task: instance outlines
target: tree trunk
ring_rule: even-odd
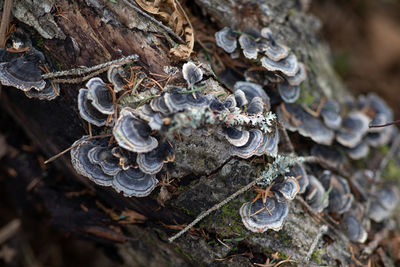
[[[306,259],[312,244],[320,232],[321,223],[310,215],[297,199],[291,203],[290,212],[282,230],[278,232],[268,231],[262,234],[253,234],[243,227],[238,211],[241,204],[252,199],[255,195],[249,191],[206,218],[192,231],[188,232],[173,243],[168,243],[167,238],[178,231],[165,225],[188,224],[199,214],[225,198],[254,179],[259,170],[248,160],[232,158],[225,162],[218,163],[210,169],[200,166],[198,172],[188,174],[169,188],[172,198],[162,206],[157,202],[158,189],[147,198],[126,198],[110,189],[96,186],[84,177],[78,175],[72,167],[68,152],[52,163],[64,174],[61,180],[45,179],[35,189],[34,194],[39,196],[51,216],[51,223],[64,231],[88,237],[101,244],[114,244],[125,266],[188,266],[192,265],[245,266],[263,262],[275,252],[279,252],[279,260],[289,257],[300,265],[336,265],[338,260],[345,265],[349,263],[350,255],[346,250],[346,239],[332,233],[327,233],[333,243],[325,250],[325,240],[318,240],[311,262]],[[139,59],[136,63],[146,73],[164,74],[163,66],[182,66],[183,60],[171,56],[170,51],[173,45],[159,26],[134,10],[123,1],[97,0],[78,1],[74,0],[42,1],[14,0],[12,23],[30,33],[33,40],[57,66],[64,70],[83,65],[90,66],[133,54],[139,54]],[[215,32],[226,26],[236,26],[242,29],[260,29],[266,25],[270,27],[279,41],[291,48],[297,57],[309,67],[308,78],[302,86],[305,95],[316,97],[324,96],[343,102],[350,94],[337,77],[331,67],[329,50],[324,42],[318,38],[319,21],[303,11],[302,1],[292,0],[253,1],[213,0],[194,0],[181,3],[193,24],[196,43],[192,59],[199,55],[199,60],[208,65],[200,56],[202,49],[199,43],[207,38],[213,39]],[[2,108],[9,113],[47,158],[68,147],[88,131],[87,125],[80,118],[77,108],[77,93],[85,84],[61,84],[61,96],[51,102],[25,98],[23,92],[4,86],[1,97]],[[100,203],[118,214],[127,209],[135,211],[147,217],[146,223],[122,225],[108,215],[96,202]],[[14,167],[25,184],[29,184],[42,170],[24,164],[24,160],[9,159],[6,163]],[[70,187],[77,191],[87,187],[91,193],[69,197],[65,196]],[[82,210],[83,204],[88,210]]]

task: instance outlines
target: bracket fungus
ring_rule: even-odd
[[[257,153],[258,149],[262,144],[263,140],[263,134],[261,130],[257,129],[250,129],[249,132],[249,136],[248,140],[245,145],[241,146],[232,146],[231,149],[231,154],[238,157],[246,159],[249,158]]]
[[[242,49],[244,56],[249,59],[257,59],[258,52],[257,49],[257,45],[256,41],[251,38],[254,38],[246,34],[242,34],[239,38],[239,43]]]
[[[78,98],[78,107],[79,113],[82,118],[88,122],[97,126],[102,126],[106,125],[108,116],[104,114],[99,111],[92,105],[92,100],[91,102],[88,98],[88,90],[83,88],[82,87],[79,91]]]
[[[308,175],[309,183],[305,192],[304,191],[304,196],[305,200],[310,206],[313,209],[317,212],[321,212],[326,208],[328,207],[329,203],[329,199],[324,188],[319,180],[312,175]]]
[[[156,138],[150,136],[150,127],[146,123],[135,116],[133,110],[128,107],[121,110],[120,115],[113,129],[113,134],[116,140],[120,146],[130,151],[140,153],[145,153],[150,151],[154,149],[158,146],[158,142]]]
[[[228,27],[226,27],[221,30],[215,33],[215,38],[217,46],[221,47],[223,49],[228,53],[233,53],[237,47],[237,34],[236,34]]]
[[[368,235],[366,230],[364,228],[361,223],[358,219],[355,214],[348,213],[343,216],[342,224],[343,224],[344,231],[349,240],[353,242],[364,243],[367,239]]]
[[[87,98],[92,101],[91,104],[99,111],[104,114],[108,115],[112,115],[114,112],[113,98],[111,93],[107,86],[106,85],[100,78],[96,77],[91,79],[86,83],[86,87],[89,89],[88,90]]]
[[[21,90],[26,91],[33,89],[40,91],[45,88],[46,82],[42,78],[42,73],[38,65],[38,62],[34,62],[30,61],[25,57],[19,57],[8,62],[0,63],[0,81],[3,85],[15,87]]]
[[[261,59],[261,63],[263,67],[270,71],[279,71],[288,76],[295,76],[299,69],[299,65],[296,57],[294,54],[290,54],[289,56],[285,58],[278,61],[275,61],[267,57],[262,57]]]
[[[300,190],[300,186],[296,178],[294,177],[286,176],[285,178],[284,176],[284,181],[277,183],[272,186],[271,191],[275,192],[275,194],[278,200],[282,201],[287,200],[293,200],[297,194]]]
[[[244,94],[246,98],[248,103],[250,103],[253,98],[256,97],[260,97],[265,105],[267,105],[267,110],[269,110],[270,104],[270,100],[268,96],[261,86],[258,84],[250,82],[243,81],[239,81],[235,83],[234,88],[234,92],[241,90]],[[247,105],[242,102],[244,101],[239,101],[236,98],[238,106]],[[239,98],[241,94],[240,91],[237,95],[238,99]]]
[[[384,186],[377,192],[375,197],[370,206],[369,210],[368,215],[370,219],[376,222],[380,222],[391,215],[391,214],[396,207],[399,201],[399,193],[396,187]]]
[[[332,129],[336,130],[337,129],[341,126],[342,120],[341,116],[340,115],[340,106],[336,101],[329,99],[323,104],[321,112],[321,115],[326,126],[327,126]]]
[[[182,72],[184,79],[187,81],[189,88],[193,88],[194,84],[198,83],[199,82],[203,79],[203,73],[199,66],[197,66],[193,63],[192,62],[188,62],[183,65]]]
[[[288,202],[280,202],[274,197],[266,198],[265,202],[260,198],[254,202],[248,202],[244,203],[240,209],[240,213],[243,223],[248,230],[258,233],[262,233],[270,229],[278,231],[282,228],[284,220],[288,214]]]
[[[351,207],[354,197],[351,192],[347,181],[343,178],[337,175],[332,174],[329,170],[325,170],[322,174],[319,179],[326,190],[330,191],[329,196],[329,203],[328,210],[333,213],[342,214],[349,210]]]
[[[286,82],[282,82],[284,83],[280,83],[277,85],[278,91],[283,101],[287,103],[292,103],[296,102],[300,95],[300,87],[298,86],[293,86]]]
[[[336,134],[336,140],[341,144],[346,147],[353,148],[359,144],[365,134],[367,133],[370,120],[371,119],[361,112],[356,111],[352,111],[344,118],[343,118],[341,127]]]
[[[112,185],[114,189],[118,192],[122,192],[124,196],[129,197],[135,196],[136,197],[144,197],[149,195],[153,191],[156,186],[158,182],[154,175],[147,174],[143,172],[137,168],[130,168],[125,171],[122,171],[117,174],[112,181]]]

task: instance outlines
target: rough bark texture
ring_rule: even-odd
[[[271,231],[261,234],[255,234],[246,230],[242,224],[238,211],[243,202],[251,200],[254,196],[250,191],[213,214],[200,223],[201,231],[186,234],[171,245],[165,240],[177,231],[167,229],[163,225],[181,224],[188,223],[200,213],[226,197],[255,178],[259,170],[248,161],[234,158],[216,161],[202,158],[198,149],[207,149],[200,136],[194,153],[200,156],[196,163],[182,156],[183,165],[195,164],[195,174],[188,175],[179,182],[180,186],[163,208],[156,201],[158,191],[145,199],[125,198],[111,190],[95,186],[85,178],[77,175],[71,167],[68,154],[54,162],[65,175],[59,186],[46,179],[35,191],[47,205],[53,224],[68,231],[95,238],[97,242],[114,243],[126,266],[182,266],[186,265],[235,266],[251,266],[251,262],[246,255],[234,256],[232,261],[216,261],[240,251],[251,250],[256,259],[261,260],[279,250],[281,259],[289,256],[299,264],[308,266],[322,264],[335,265],[338,259],[344,264],[348,264],[349,254],[344,249],[347,245],[335,234],[330,235],[336,244],[329,247],[329,254],[320,240],[316,248],[319,252],[312,263],[307,263],[305,258],[321,226],[296,200],[292,202],[289,215],[282,230],[278,232]],[[13,13],[15,18],[13,22],[31,32],[32,36],[38,40],[46,54],[64,70],[81,65],[89,66],[134,53],[140,56],[138,63],[149,73],[162,73],[163,66],[182,66],[170,58],[168,53],[170,45],[163,36],[159,28],[119,1],[99,0],[76,1],[30,1],[20,0],[15,2]],[[208,21],[214,31],[209,33],[212,39],[215,31],[225,26],[236,26],[259,29],[268,24],[281,42],[290,47],[301,61],[311,68],[308,79],[303,85],[303,94],[317,96],[323,95],[342,101],[349,94],[337,78],[330,65],[328,47],[316,37],[320,25],[316,19],[302,11],[298,1],[273,0],[269,1],[197,0],[193,3],[187,1],[189,15],[198,20]],[[76,104],[79,85],[62,85],[61,96],[50,102],[28,99],[19,91],[12,88],[4,88],[1,97],[2,106],[25,130],[28,135],[48,157],[66,148],[85,133],[87,127],[78,115]],[[95,205],[96,199],[118,212],[127,208],[139,212],[148,218],[145,224],[119,225]],[[74,188],[81,188],[77,180],[96,194],[67,198],[63,193],[69,184]],[[35,177],[21,166],[16,166],[28,183]],[[49,13],[56,2],[63,12],[59,14]],[[216,239],[238,239],[226,245]],[[89,211],[83,213],[79,204],[83,202]],[[122,232],[112,231],[118,227]]]

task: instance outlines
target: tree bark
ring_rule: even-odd
[[[278,232],[271,231],[261,234],[249,233],[242,224],[238,211],[242,203],[251,200],[254,195],[249,192],[228,204],[204,220],[200,225],[171,244],[165,240],[177,231],[169,228],[164,225],[187,224],[200,213],[250,182],[259,170],[248,161],[232,158],[208,171],[203,168],[196,174],[190,173],[178,182],[179,188],[172,193],[172,198],[163,208],[156,200],[158,191],[145,198],[126,198],[109,189],[96,186],[83,177],[77,175],[70,163],[69,154],[65,154],[53,163],[64,175],[60,185],[45,181],[35,191],[43,200],[52,218],[52,223],[65,231],[89,237],[100,243],[114,243],[126,266],[196,266],[200,265],[221,266],[251,266],[255,262],[260,263],[277,251],[281,260],[289,256],[300,265],[336,265],[336,260],[348,265],[350,255],[345,250],[347,243],[336,234],[328,234],[335,244],[329,246],[329,250],[324,249],[322,240],[317,241],[318,256],[307,262],[306,257],[320,230],[321,223],[311,216],[298,200],[292,202],[289,215],[282,230]],[[163,66],[182,66],[169,53],[171,45],[159,27],[121,1],[100,0],[20,1],[15,1],[13,23],[29,32],[34,40],[42,40],[44,53],[63,69],[68,69],[83,65],[90,66],[135,53],[139,55],[138,65],[147,73],[163,74]],[[214,38],[214,32],[226,26],[236,26],[242,29],[260,29],[267,24],[276,35],[279,41],[289,46],[299,59],[309,67],[308,78],[303,85],[302,90],[315,97],[325,96],[342,102],[350,94],[337,77],[331,67],[329,50],[324,42],[318,38],[319,21],[303,11],[299,1],[291,0],[251,1],[215,0],[196,0],[182,3],[194,26],[195,36],[199,32],[204,35],[204,26],[209,37]],[[25,131],[47,157],[58,153],[69,146],[87,132],[87,125],[80,119],[77,109],[77,94],[82,85],[62,85],[61,97],[49,102],[30,99],[14,88],[2,88],[1,105]],[[127,209],[137,211],[148,218],[144,224],[120,225],[95,204],[97,200],[117,213]],[[67,198],[64,191],[70,183],[76,188],[88,188],[96,194]],[[9,161],[20,171],[19,175],[28,183],[33,180],[32,167],[20,168],[21,162]],[[196,43],[193,59],[202,50]],[[88,208],[88,212],[83,212],[80,207],[82,203]]]

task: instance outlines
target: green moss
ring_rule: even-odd
[[[279,258],[285,260],[289,258],[289,256],[286,252],[282,251],[280,251],[279,254]]]
[[[380,153],[384,156],[388,153],[390,148],[389,147],[388,145],[383,145],[378,148],[378,149]]]
[[[387,165],[382,175],[385,180],[392,181],[398,181],[400,185],[400,166],[392,159],[390,160],[389,160]]]
[[[325,250],[323,249],[318,249],[320,250],[316,250],[312,253],[311,258],[311,260],[317,263],[321,264],[325,262],[324,260],[319,257],[319,255]]]
[[[315,98],[309,91],[305,89],[303,83],[301,86],[301,91],[299,99],[295,102],[298,104],[300,104],[304,106],[309,106],[314,102]]]
[[[36,45],[39,49],[43,50],[44,48],[44,42],[43,38],[41,38],[37,41]]]
[[[283,230],[278,231],[276,234],[277,237],[280,242],[286,247],[290,247],[292,245],[291,242],[291,238],[286,230],[282,229]]]
[[[175,247],[174,250],[178,253],[186,257],[189,261],[193,262],[193,258],[189,255],[191,254],[189,254],[180,248],[179,247]]]
[[[351,67],[349,53],[346,51],[340,51],[342,52],[335,53],[333,59],[333,67],[339,75],[343,76],[349,73],[349,71]]]

